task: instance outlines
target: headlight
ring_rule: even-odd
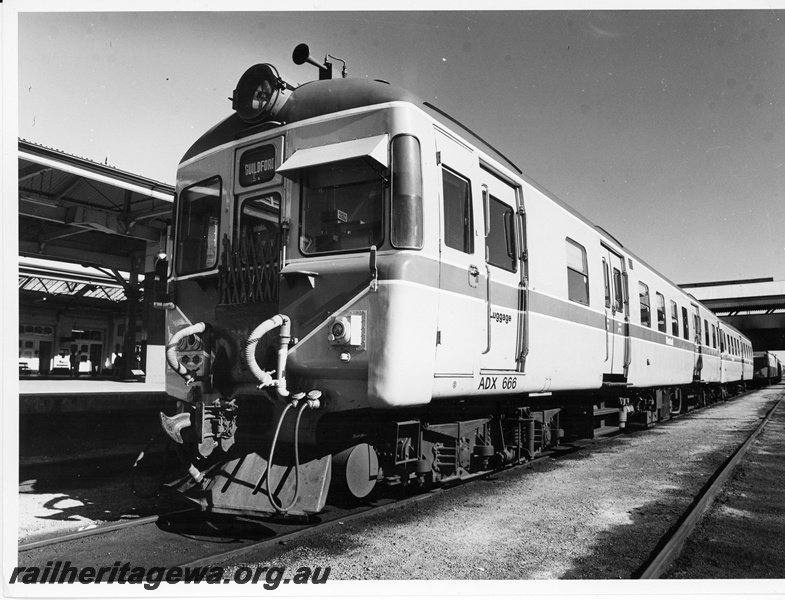
[[[241,77],[233,93],[232,102],[232,107],[241,119],[249,123],[255,123],[274,116],[284,103],[286,84],[281,80],[277,71],[272,65],[264,63],[255,65],[248,69]]]

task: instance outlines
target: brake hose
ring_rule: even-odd
[[[306,408],[319,408],[319,399],[308,399],[301,405],[296,418],[294,434],[295,472],[295,482],[294,493],[291,502],[285,508],[274,498],[272,480],[272,467],[274,454],[278,438],[283,421],[288,410],[296,406],[297,400],[290,403],[285,406],[277,425],[270,451],[268,463],[268,471],[267,494],[271,504],[277,511],[284,514],[290,510],[296,502],[299,489],[299,472],[300,468],[299,455],[299,428],[302,415]]]
[[[295,489],[294,496],[288,506],[284,509],[282,505],[274,498],[272,482],[272,472],[274,452],[276,447],[281,427],[286,414],[295,405],[289,402],[284,408],[277,425],[270,450],[267,469],[268,482],[267,483],[267,494],[270,502],[273,507],[278,512],[284,513],[291,509],[296,500],[299,486],[298,432],[296,427],[294,436],[295,448]],[[297,423],[299,426],[299,416],[307,405],[303,405],[298,413]]]

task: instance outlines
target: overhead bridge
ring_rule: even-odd
[[[751,279],[683,284],[680,287],[692,295],[725,321],[738,329],[751,339],[755,351],[767,350],[779,355],[781,360],[785,360],[785,281],[776,281],[772,278]]]

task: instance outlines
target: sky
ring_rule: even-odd
[[[84,12],[26,12],[26,2],[20,0],[18,18],[18,137],[172,185],[180,157],[201,134],[231,113],[230,95],[243,71],[259,61],[274,64],[288,83],[300,84],[318,77],[315,67],[294,65],[290,56],[297,43],[306,42],[319,60],[327,53],[345,59],[350,77],[381,79],[405,88],[454,116],[510,158],[523,172],[621,241],[625,246],[676,283],[773,277],[785,281],[785,11],[782,6],[752,10],[568,10],[526,11],[496,10],[225,12],[97,12],[102,5],[92,2]]]

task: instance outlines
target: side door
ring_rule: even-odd
[[[519,258],[520,254],[518,196],[514,186],[484,168],[481,173],[484,220],[484,240],[486,287],[485,293],[487,320],[487,335],[486,344],[480,359],[481,370],[518,370],[523,337],[522,333],[523,297],[524,291],[522,269]]]
[[[435,375],[440,376],[472,376],[478,364],[479,357],[486,348],[488,331],[484,245],[479,235],[483,227],[482,219],[479,164],[478,159],[471,149],[441,130],[435,129],[441,186],[440,204],[439,303],[435,364]]]
[[[727,361],[725,341],[725,332],[718,323],[717,329],[718,343],[720,355],[720,382],[724,384],[727,380]]]
[[[701,378],[701,374],[703,366],[702,345],[702,333],[700,313],[697,305],[691,302],[693,317],[693,338],[694,346],[693,379],[698,382]]]
[[[605,379],[611,381],[626,378],[630,357],[629,320],[629,308],[627,282],[627,276],[624,258],[608,247],[602,245],[605,291],[606,360],[604,374]]]

